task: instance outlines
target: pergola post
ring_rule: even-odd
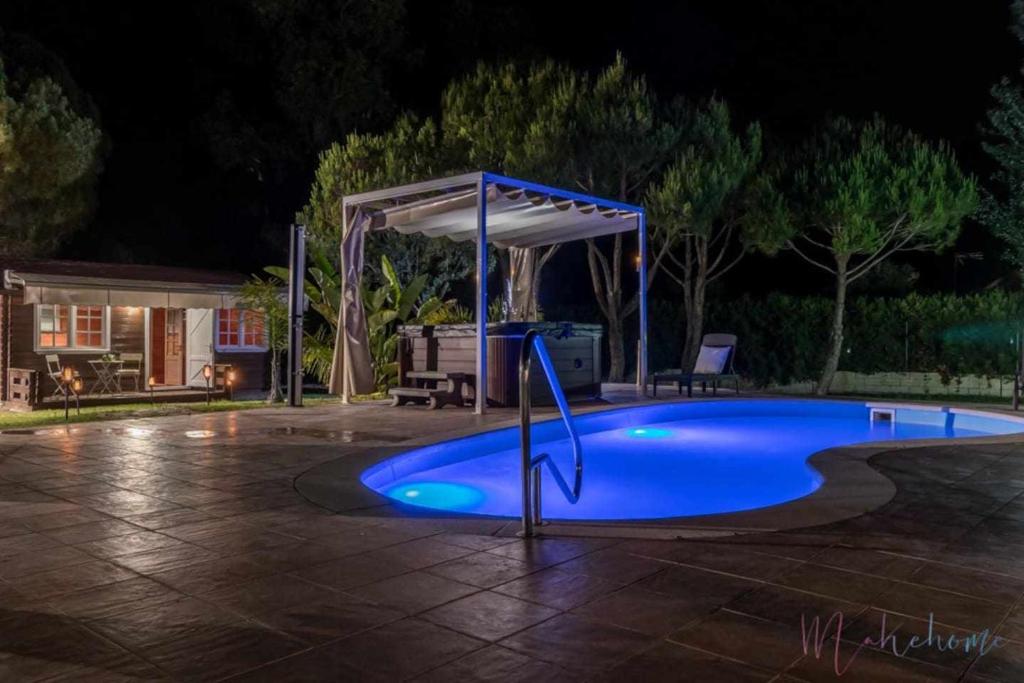
[[[481,172],[477,187],[477,267],[476,310],[477,332],[476,376],[475,385],[475,414],[485,414],[487,403],[487,325],[488,319],[487,282],[488,253],[487,248],[487,174]]]
[[[341,401],[343,405],[348,405],[350,401],[351,368],[349,366],[348,345],[346,320],[345,291],[345,278],[347,273],[345,260],[344,249],[340,249],[340,256],[341,290],[339,300],[338,323],[342,347],[341,360],[341,380],[342,384]],[[344,241],[348,228],[348,207],[343,199],[342,208],[341,240]]]
[[[639,280],[638,284],[639,300],[639,351],[637,385],[645,397],[647,393],[648,371],[648,321],[647,298],[647,251],[646,228],[646,213],[642,209],[637,216],[637,227],[639,254]]]

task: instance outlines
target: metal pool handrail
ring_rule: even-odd
[[[541,479],[540,466],[546,464],[566,499],[572,504],[579,502],[582,486],[583,460],[581,443],[564,394],[539,330],[531,329],[524,336],[519,358],[519,389],[522,480],[522,536],[529,537],[535,536],[535,526],[542,523],[541,506]],[[557,466],[547,452],[535,457],[531,456],[531,432],[530,372],[533,351],[535,351],[555,399],[558,408],[571,440],[574,465],[574,481],[571,489]]]

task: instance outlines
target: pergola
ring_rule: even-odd
[[[487,383],[487,243],[500,248],[526,248],[537,247],[636,230],[638,234],[639,262],[639,310],[640,342],[638,378],[646,390],[647,363],[646,238],[646,216],[641,207],[486,172],[475,172],[343,197],[342,257],[342,294],[339,323],[329,389],[347,402],[352,395],[374,390],[365,314],[359,294],[363,267],[363,249],[365,233],[393,229],[405,234],[421,234],[431,237],[444,237],[457,242],[476,240],[476,413],[486,411]]]

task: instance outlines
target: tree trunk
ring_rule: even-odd
[[[608,340],[610,364],[609,377],[609,382],[620,383],[624,381],[625,375],[625,348],[623,327],[621,317],[617,315],[608,317]]]
[[[626,374],[625,362],[624,321],[625,315],[622,304],[622,283],[621,270],[623,254],[623,244],[622,233],[617,233],[615,237],[612,258],[612,280],[608,298],[609,302],[609,350],[610,360],[609,383],[624,383]]]
[[[509,267],[508,277],[510,297],[509,320],[514,321],[528,321],[536,319],[537,293],[534,289],[534,273],[537,266],[537,250],[532,248],[520,248],[512,247],[508,249]]]
[[[705,284],[701,283],[696,283],[689,308],[686,312],[687,317],[685,343],[681,363],[681,367],[685,373],[692,370],[698,356],[703,334],[705,299]]]
[[[830,388],[838,368],[842,352],[844,329],[845,302],[847,286],[847,261],[843,259],[837,259],[835,304],[827,359],[815,391],[816,395],[826,395]]]
[[[280,379],[280,351],[271,351],[270,358],[270,387],[267,398],[267,403],[277,403],[283,401],[283,394]]]
[[[622,255],[623,251],[622,234],[617,232],[614,241],[613,255],[610,261],[602,254],[592,239],[587,240],[588,264],[591,276],[593,291],[600,310],[608,323],[608,342],[610,365],[608,382],[621,383],[625,377],[625,356],[623,328],[625,319],[636,307],[637,298],[624,306],[622,299]]]
[[[504,274],[508,284],[509,296],[509,321],[538,321],[541,316],[539,301],[539,294],[542,271],[547,262],[561,246],[556,244],[545,248],[520,248],[512,247],[508,249],[508,270]]]
[[[683,283],[684,291],[684,311],[686,318],[686,325],[681,363],[682,371],[687,372],[692,371],[698,355],[703,334],[706,292],[709,266],[708,241],[699,237],[687,238],[685,262],[686,270]]]

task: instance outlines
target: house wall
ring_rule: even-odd
[[[0,400],[6,401],[8,398],[7,394],[8,378],[8,371],[10,367],[9,357],[10,347],[10,327],[9,323],[12,297],[7,295],[0,295]]]
[[[265,352],[228,352],[219,350],[214,352],[214,362],[218,364],[231,364],[236,371],[236,384],[235,389],[241,391],[266,389],[269,385],[269,354]]]
[[[10,292],[0,296],[0,395],[6,400],[8,368],[19,368],[46,372],[45,351],[37,353],[34,348],[35,340],[35,321],[33,304],[22,304],[21,292]],[[142,353],[148,357],[145,333],[145,309],[140,307],[110,307],[110,353]],[[215,351],[214,362],[230,364],[237,369],[237,390],[260,390],[269,386],[269,355],[265,352],[233,352]],[[82,375],[88,389],[97,377],[87,361],[97,359],[106,352],[57,352],[62,365],[70,364]],[[46,394],[53,389],[44,388]]]
[[[35,330],[34,305],[22,304],[20,292],[6,297],[10,304],[2,308],[9,313],[9,318],[3,321],[8,327],[4,352],[5,366],[4,391],[6,394],[6,368],[16,368],[46,371],[45,351],[37,353],[34,348],[35,340]],[[140,307],[110,307],[110,353],[145,353],[145,322],[144,309]],[[92,352],[56,352],[62,365],[71,365],[80,373],[88,388],[97,377],[87,361],[98,359],[104,352]]]

